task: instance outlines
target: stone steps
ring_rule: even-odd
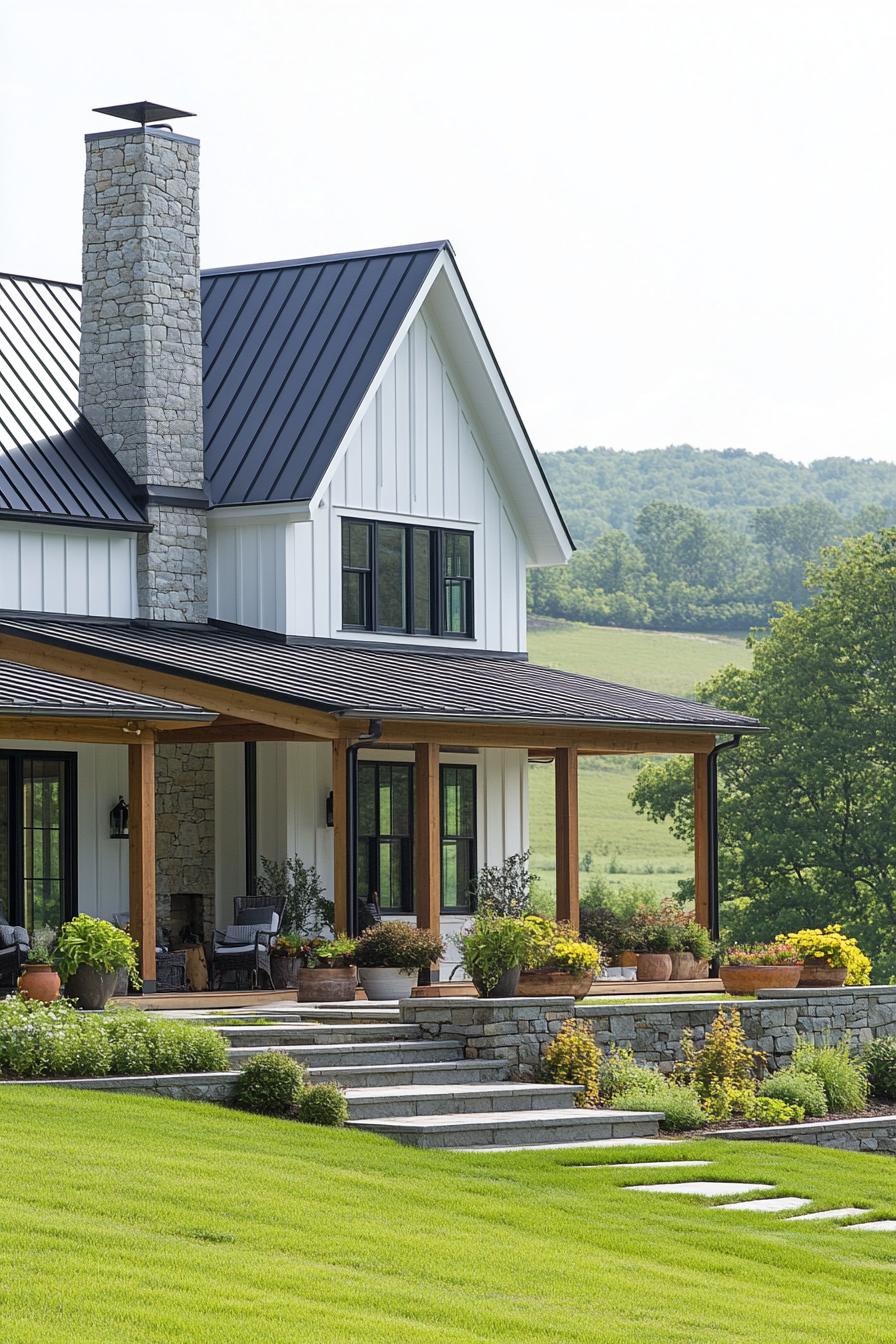
[[[349,1120],[350,1126],[396,1139],[401,1143],[424,1148],[490,1148],[494,1146],[536,1147],[568,1143],[590,1144],[596,1140],[646,1138],[656,1137],[661,1116],[656,1113],[546,1107],[524,1111],[495,1111],[484,1113],[456,1113],[356,1120]]]
[[[503,1081],[508,1075],[507,1065],[502,1061],[447,1059],[435,1062],[381,1063],[373,1066],[353,1065],[338,1065],[308,1068],[308,1077],[311,1082],[333,1081],[347,1089],[386,1088],[419,1085],[423,1087],[446,1084],[487,1084]]]
[[[311,1067],[332,1067],[390,1065],[397,1063],[442,1063],[461,1060],[463,1056],[462,1047],[458,1042],[447,1040],[424,1040],[412,1039],[359,1042],[342,1044],[304,1044],[284,1046],[247,1046],[231,1047],[228,1052],[232,1067],[240,1067],[250,1058],[269,1049],[276,1049]]]
[[[272,1048],[307,1045],[349,1045],[376,1042],[396,1043],[422,1039],[420,1028],[410,1024],[349,1022],[344,1024],[328,1023],[287,1023],[268,1026],[227,1026],[215,1028],[234,1047],[255,1047]]]
[[[409,1085],[350,1087],[346,1092],[351,1120],[411,1117],[415,1116],[502,1113],[522,1111],[531,1112],[548,1107],[555,1109],[573,1109],[579,1088],[575,1086],[497,1082],[483,1084],[454,1082],[447,1084],[413,1084]]]

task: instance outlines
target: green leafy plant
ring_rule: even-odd
[[[226,1040],[216,1031],[199,1023],[162,1018],[136,1009],[120,1009],[108,1013],[100,1020],[111,1048],[109,1071],[114,1075],[174,1074],[226,1071],[229,1065]]]
[[[605,959],[611,959],[619,954],[625,947],[626,924],[620,915],[607,905],[591,905],[582,904],[580,916],[580,930],[582,937],[596,945]]]
[[[359,935],[355,945],[355,963],[361,967],[388,967],[411,971],[424,969],[442,958],[445,950],[444,943],[436,934],[399,919],[387,919],[366,929]]]
[[[845,1036],[835,1044],[826,1032],[820,1044],[799,1035],[793,1053],[793,1068],[816,1076],[824,1088],[830,1112],[846,1114],[861,1112],[867,1104],[869,1089],[868,1075],[862,1062],[852,1057],[850,1038]]]
[[[236,1096],[237,1106],[261,1114],[285,1116],[292,1113],[305,1087],[305,1069],[299,1062],[282,1052],[270,1050],[251,1057],[244,1065],[237,1084]]]
[[[526,913],[539,880],[530,870],[530,850],[506,856],[501,864],[481,867],[472,886],[471,894],[478,912],[495,916],[517,917]]]
[[[802,1108],[805,1116],[822,1117],[828,1114],[829,1108],[825,1089],[820,1079],[815,1073],[791,1067],[787,1067],[777,1071],[764,1079],[759,1088],[760,1097],[776,1099]]]
[[[29,950],[26,959],[28,965],[52,965],[57,936],[55,929],[49,926],[44,926],[35,930],[31,937]]]
[[[633,1087],[617,1096],[613,1103],[614,1109],[630,1111],[663,1112],[663,1118],[660,1124],[661,1129],[676,1132],[698,1128],[706,1123],[706,1116],[701,1105],[700,1099],[694,1089],[685,1085],[676,1085],[660,1077],[660,1082],[643,1087]]]
[[[334,915],[333,901],[325,900],[322,880],[316,867],[306,864],[297,854],[282,861],[261,857],[259,866],[261,870],[256,880],[256,895],[260,906],[280,900],[284,902],[281,923],[281,931],[308,937],[319,935],[324,927],[333,927]]]
[[[332,939],[317,937],[304,940],[299,943],[297,953],[302,959],[304,966],[311,970],[323,967],[345,967],[355,964],[355,941],[344,935],[338,935]]]
[[[631,1090],[644,1091],[655,1085],[660,1087],[665,1086],[667,1081],[656,1068],[637,1064],[632,1048],[611,1043],[608,1052],[603,1055],[600,1068],[599,1086],[600,1096],[604,1102],[614,1101],[618,1095]]]
[[[348,1104],[344,1090],[335,1083],[323,1083],[305,1086],[301,1090],[293,1110],[296,1119],[304,1123],[332,1127],[341,1127],[345,1125],[349,1114]]]
[[[133,988],[140,988],[142,982],[137,968],[137,944],[125,930],[116,927],[107,921],[80,913],[61,927],[54,954],[54,963],[64,984],[72,977],[80,965],[86,965],[98,972],[110,972],[126,968]]]
[[[804,961],[808,959],[818,960],[833,968],[846,968],[848,973],[846,983],[852,985],[869,985],[872,966],[870,959],[864,954],[856,940],[843,934],[842,925],[832,924],[822,929],[803,929],[797,932],[779,936],[776,941],[785,942],[796,949]]]
[[[788,1101],[782,1098],[760,1095],[751,1095],[742,1109],[746,1119],[764,1124],[775,1125],[793,1123],[800,1123],[805,1119],[806,1111],[802,1104]]]
[[[461,953],[464,969],[482,991],[489,993],[505,973],[524,964],[529,946],[528,936],[524,921],[518,918],[484,913],[477,916],[468,930],[458,935],[456,941]]]
[[[715,946],[708,930],[693,920],[674,928],[675,951],[690,952],[697,961],[709,961],[715,953]]]
[[[727,1078],[715,1080],[704,1092],[698,1092],[704,1113],[709,1122],[719,1122],[726,1121],[736,1114],[747,1114],[755,1095],[755,1083],[737,1082]]]
[[[764,1055],[747,1044],[739,1012],[736,1008],[720,1009],[706,1034],[703,1046],[699,1049],[695,1046],[692,1030],[683,1031],[681,1044],[683,1057],[673,1070],[674,1079],[693,1086],[702,1099],[707,1100],[724,1085],[732,1085],[736,1088],[755,1090],[755,1071],[764,1064]]]
[[[567,1019],[543,1052],[542,1073],[546,1080],[556,1084],[575,1084],[583,1089],[576,1097],[576,1105],[580,1107],[593,1107],[598,1105],[601,1052],[587,1023],[574,1019]]]
[[[867,1072],[872,1093],[876,1096],[889,1100],[896,1100],[896,1036],[881,1036],[865,1044],[863,1052],[863,1059]]]
[[[529,914],[523,918],[527,939],[527,948],[523,965],[526,969],[550,971],[562,971],[578,975],[597,974],[600,968],[600,953],[594,945],[581,939],[569,925],[551,920],[539,915]]]

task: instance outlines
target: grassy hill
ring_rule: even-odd
[[[558,621],[538,620],[528,634],[531,661],[607,680],[681,696],[691,696],[694,686],[730,661],[746,667],[751,657],[743,640],[724,636],[619,629]],[[627,797],[644,757],[584,758],[580,766],[580,854],[591,854],[591,871],[602,875],[614,885],[645,884],[662,894],[671,894],[680,879],[692,875],[692,853],[664,829],[635,814]],[[541,879],[543,894],[554,896],[554,836],[553,771],[550,766],[532,765],[529,772],[531,865]],[[588,872],[582,872],[583,889],[587,884]]]

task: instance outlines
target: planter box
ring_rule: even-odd
[[[298,1002],[340,1002],[354,1000],[357,981],[357,972],[355,966],[339,967],[301,968],[298,973],[296,990]]]
[[[753,994],[762,989],[783,989],[796,988],[803,970],[802,966],[772,965],[742,966],[732,965],[722,965],[719,974],[726,992],[730,994]]]
[[[555,971],[529,970],[520,974],[516,995],[523,997],[573,996],[577,999],[583,998],[590,992],[594,979],[593,973],[589,972],[583,974]]]
[[[692,953],[685,951],[670,953],[671,963],[671,980],[691,980],[696,978],[697,963]]]
[[[846,967],[832,967],[822,959],[809,958],[803,964],[799,981],[799,987],[824,988],[836,988],[845,984],[848,972]]]

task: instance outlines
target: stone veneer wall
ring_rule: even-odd
[[[465,1058],[488,1060],[505,1060],[514,1075],[523,1078],[534,1076],[544,1047],[574,1010],[575,1001],[572,997],[499,999],[453,998],[404,999],[399,1005],[401,1022],[417,1025],[425,1037],[463,1041]]]
[[[164,745],[156,747],[156,864],[158,924],[169,928],[176,943],[180,929],[170,924],[170,896],[178,892],[200,893],[203,897],[203,937],[206,944],[212,940],[215,922],[214,748],[212,744]]]

